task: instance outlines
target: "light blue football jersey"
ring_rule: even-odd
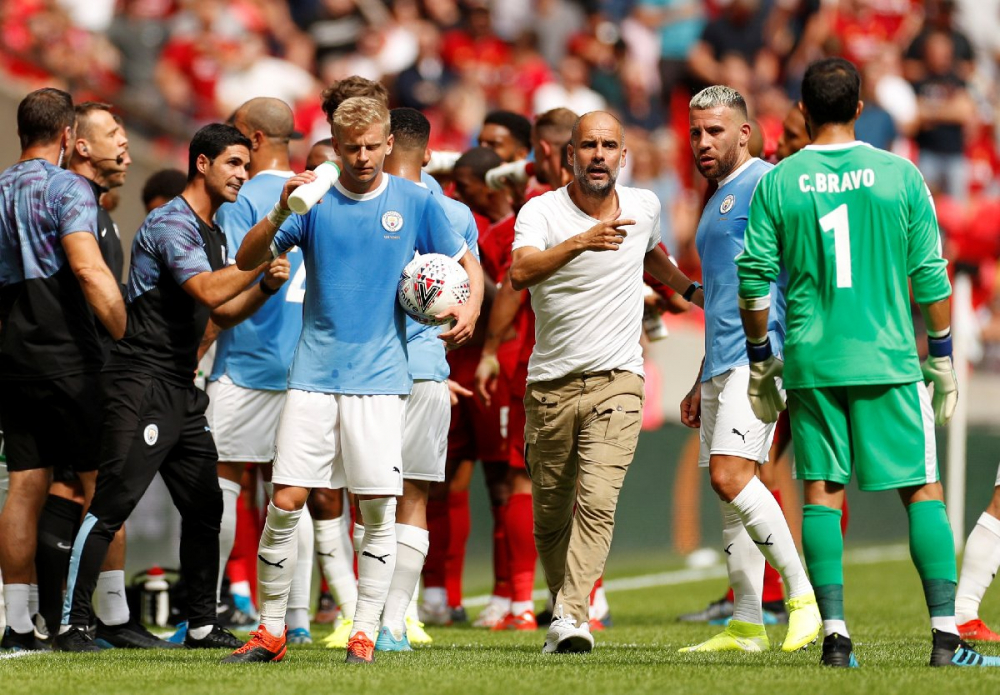
[[[755,157],[724,180],[706,205],[697,228],[696,245],[701,260],[705,300],[705,361],[702,377],[702,382],[749,363],[738,305],[738,279],[735,258],[743,249],[750,202],[759,181],[774,166]],[[785,303],[784,296],[777,285],[772,285],[769,327],[773,350],[780,355],[783,344]],[[778,284],[782,284],[783,273]]]
[[[302,310],[305,282],[305,270],[300,249],[289,249],[290,279],[250,317],[234,327],[221,332],[217,340],[216,357],[209,380],[216,380],[225,375],[242,388],[262,390],[284,390],[287,384],[288,372],[302,326]],[[226,235],[229,255],[232,262],[247,232],[270,212],[292,172],[262,171],[243,184],[236,202],[223,204],[215,217]]]
[[[421,170],[421,183],[425,185],[431,192],[441,197],[445,197],[443,190],[439,182],[430,174],[425,171]]]
[[[444,344],[438,337],[443,330],[444,326],[429,326],[419,323],[406,315],[406,334],[409,371],[414,380],[442,381],[448,378],[450,372]],[[472,213],[466,205],[446,196],[442,193],[436,195],[435,199],[440,203],[450,221],[452,228],[463,237],[467,246],[478,260],[478,228]]]
[[[279,252],[297,245],[302,251],[307,274],[302,331],[289,374],[288,388],[327,393],[365,395],[407,395],[413,383],[407,364],[404,312],[396,300],[399,275],[415,253],[441,253],[457,259],[465,254],[466,244],[461,235],[455,231],[440,204],[425,187],[384,173],[379,187],[363,196],[349,192],[338,181],[323,201],[304,216],[291,216],[275,237],[271,250]]]

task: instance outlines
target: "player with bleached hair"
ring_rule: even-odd
[[[311,488],[347,488],[357,496],[365,527],[358,554],[358,599],[347,649],[347,663],[371,663],[374,659],[374,634],[390,588],[397,557],[396,498],[403,493],[402,433],[405,403],[413,382],[407,367],[403,313],[395,298],[400,273],[415,251],[443,253],[460,260],[470,277],[471,301],[446,313],[457,323],[440,337],[450,344],[460,344],[471,336],[479,310],[483,279],[472,254],[430,192],[410,182],[383,173],[384,158],[393,147],[389,113],[382,101],[358,96],[344,101],[332,115],[332,136],[342,169],[325,199],[302,216],[289,218],[288,196],[300,186],[317,180],[316,173],[308,172],[289,178],[272,212],[249,231],[236,256],[239,267],[250,267],[295,245],[302,250],[306,272],[303,329],[289,373],[288,394],[279,420],[273,478],[274,491],[257,555],[262,624],[247,643],[224,660],[231,663],[281,660],[286,652],[285,612],[297,551],[294,531]]]
[[[773,167],[750,154],[751,127],[744,98],[731,87],[716,85],[702,90],[690,101],[690,141],[698,170],[718,187],[705,206],[697,231],[696,243],[702,262],[705,287],[705,355],[696,383],[681,403],[682,423],[700,429],[701,465],[709,467],[712,486],[720,498],[724,522],[723,543],[730,582],[734,592],[734,613],[725,630],[703,643],[682,649],[687,652],[739,650],[753,652],[769,649],[761,603],[765,557],[784,576],[789,590],[789,628],[781,649],[789,651],[799,650],[815,640],[821,627],[816,599],[778,502],[757,476],[757,466],[766,464],[775,426],[754,415],[746,387],[751,374],[738,315],[735,257],[742,251],[748,209],[759,180]],[[784,337],[784,302],[782,290],[773,284],[768,291],[774,300],[766,325],[779,351]]]

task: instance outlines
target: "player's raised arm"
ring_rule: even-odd
[[[249,230],[236,255],[236,265],[242,270],[256,270],[260,265],[271,261],[274,257],[271,247],[275,237],[282,224],[292,213],[288,205],[288,197],[298,187],[312,182],[317,179],[317,175],[311,171],[306,171],[289,178],[282,190],[280,198],[272,211],[268,215]]]
[[[258,283],[247,288],[235,297],[215,309],[211,316],[212,322],[224,329],[231,328],[255,313],[268,299],[275,295],[289,278],[291,265],[284,253],[267,265],[264,275]]]
[[[585,251],[617,251],[627,235],[626,227],[637,223],[634,219],[621,219],[621,209],[617,210],[584,232],[576,235],[550,248],[542,249],[528,245],[521,246],[514,249],[510,274],[512,285],[515,290],[522,290],[543,281]]]

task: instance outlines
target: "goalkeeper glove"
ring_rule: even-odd
[[[750,377],[748,387],[748,395],[753,412],[758,419],[765,423],[772,423],[777,421],[779,413],[786,408],[785,396],[778,383],[783,371],[783,362],[773,355],[769,337],[762,343],[747,342],[747,351],[750,362]]]
[[[957,380],[952,361],[952,338],[950,332],[945,337],[928,337],[929,356],[921,366],[925,383],[933,385],[932,402],[936,425],[941,426],[947,424],[953,415],[958,401],[958,391]]]

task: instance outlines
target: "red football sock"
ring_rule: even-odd
[[[427,506],[427,518],[429,537],[429,548],[422,573],[424,588],[445,588],[445,566],[450,543],[450,522],[449,505],[447,500],[429,500]]]
[[[782,577],[769,563],[765,563],[762,602],[771,602],[782,601],[784,598],[784,589]],[[780,490],[774,489],[770,491],[778,503],[779,507],[782,507],[782,502]]]
[[[589,605],[593,606],[595,600],[596,592],[599,588],[603,586],[603,575],[601,575],[595,582],[589,597]]]
[[[846,538],[846,536],[849,524],[849,509],[848,500],[845,493],[843,502],[842,511],[841,524],[842,536]]]
[[[493,595],[506,598],[511,598],[510,556],[508,550],[506,519],[508,505],[490,507],[494,520],[493,535],[493,559],[494,581]]]
[[[240,495],[237,499],[237,520],[234,544],[227,567],[227,574],[231,582],[247,581],[251,589],[252,600],[256,603],[257,580],[256,571],[257,566],[256,558],[261,532],[256,516],[245,503],[244,496]]]
[[[525,493],[512,495],[507,506],[506,522],[507,544],[509,556],[511,595],[513,601],[531,601],[534,583],[537,554],[533,533],[533,520],[532,495]]]
[[[445,586],[447,591],[449,606],[456,607],[462,605],[462,582],[467,541],[470,533],[471,523],[469,508],[469,491],[449,493],[448,509],[450,528],[449,542],[445,564]]]

